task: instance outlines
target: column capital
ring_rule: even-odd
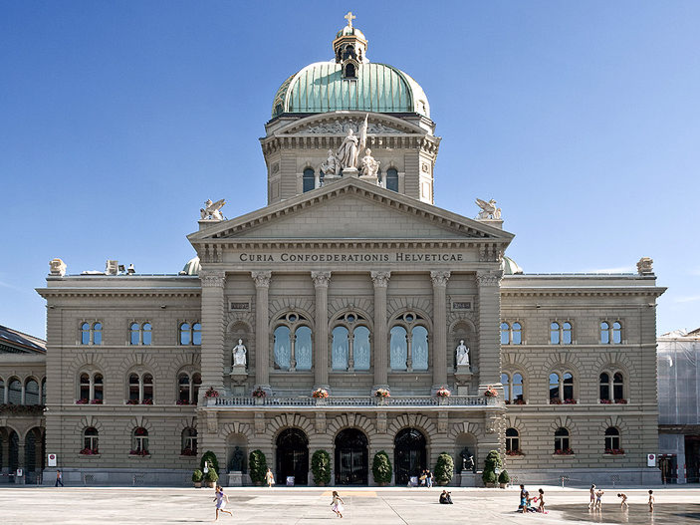
[[[503,270],[497,271],[477,271],[476,280],[479,287],[494,286],[499,286],[500,281],[503,275]]]
[[[315,287],[325,286],[326,287],[328,286],[331,278],[331,271],[311,271],[311,277],[313,281]]]
[[[431,279],[432,281],[433,287],[446,287],[451,274],[451,271],[444,271],[442,270],[436,271],[435,270],[430,272]]]
[[[271,271],[254,271],[250,273],[254,281],[256,288],[269,288],[270,283],[271,279]]]
[[[210,288],[214,287],[223,288],[225,283],[225,271],[221,270],[206,270],[208,271],[203,271],[200,275],[201,284],[203,288]]]
[[[384,288],[388,287],[388,283],[390,279],[391,275],[391,271],[371,271],[371,277],[373,284],[375,288]]]

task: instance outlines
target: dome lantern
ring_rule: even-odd
[[[360,64],[367,63],[366,55],[367,47],[367,41],[361,31],[352,25],[352,20],[356,18],[351,11],[345,17],[348,24],[336,34],[336,38],[333,42],[333,46],[335,58],[335,63],[341,65],[342,78],[348,80],[357,80],[359,69]]]

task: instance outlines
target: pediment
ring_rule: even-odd
[[[337,136],[345,135],[350,128],[356,133],[359,133],[367,113],[351,112],[334,112],[320,115],[316,115],[298,120],[276,131],[275,135],[295,136],[316,135],[326,135]],[[368,135],[416,134],[425,135],[425,130],[395,117],[374,113],[369,113],[368,124]]]
[[[341,240],[433,242],[440,241],[471,241],[507,245],[513,237],[511,233],[416,200],[355,178],[349,178],[279,203],[274,204],[240,217],[213,225],[188,237],[193,244],[215,241],[248,241]]]

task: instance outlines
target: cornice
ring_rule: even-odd
[[[633,296],[658,297],[664,293],[667,288],[651,287],[610,287],[582,288],[572,284],[572,286],[567,288],[522,288],[512,289],[501,287],[501,297],[565,297],[569,296],[592,297],[605,296],[609,297],[620,296]]]
[[[61,297],[201,297],[201,289],[192,287],[180,289],[161,289],[154,287],[154,288],[134,290],[136,289],[107,289],[85,288],[44,288],[35,290],[44,298],[60,296]]]

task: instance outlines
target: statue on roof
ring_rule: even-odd
[[[220,210],[226,203],[224,199],[214,202],[212,202],[210,198],[205,201],[205,207],[200,209],[201,220],[223,220],[224,218]]]
[[[329,149],[328,152],[328,159],[321,164],[320,168],[324,175],[339,175],[340,168],[340,164],[339,160],[336,155],[333,151]]]
[[[376,177],[378,173],[380,165],[380,162],[373,158],[371,154],[371,149],[367,148],[365,151],[366,155],[363,157],[362,161],[361,170],[362,176],[369,177]]]
[[[359,153],[365,147],[367,139],[368,119],[368,113],[360,129],[359,136],[355,135],[352,128],[348,129],[347,134],[335,155],[339,158],[341,169],[357,169]]]
[[[481,209],[477,217],[478,220],[491,219],[501,220],[501,209],[496,207],[496,201],[493,199],[491,199],[487,202],[481,199],[477,198],[475,202]]]
[[[54,258],[49,262],[50,268],[50,275],[55,276],[65,276],[67,265],[59,258]]]

